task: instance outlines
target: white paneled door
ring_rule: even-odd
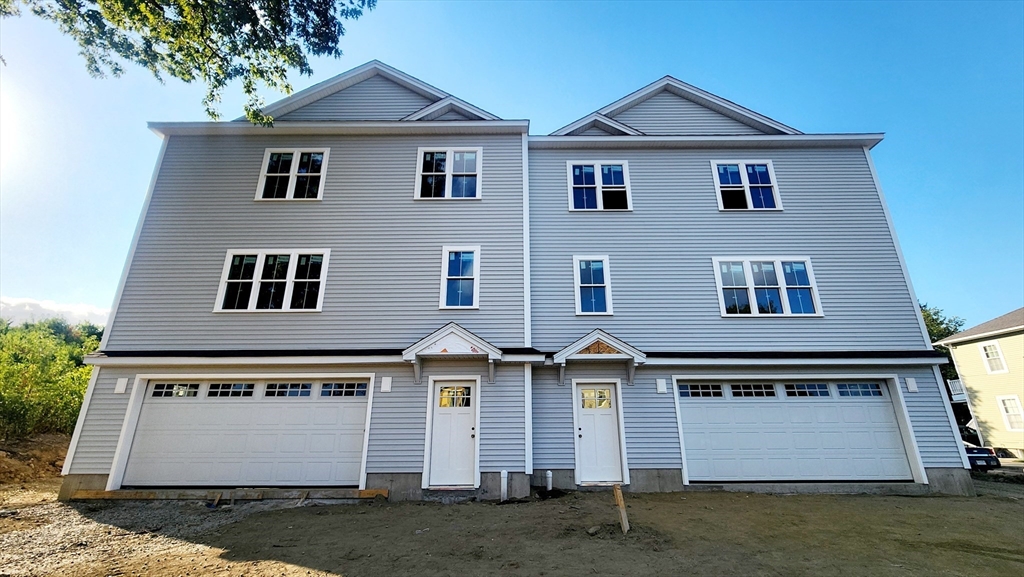
[[[575,384],[575,395],[577,422],[578,470],[581,483],[618,483],[623,481],[622,473],[617,401],[614,383],[587,384]]]
[[[434,385],[429,485],[437,487],[460,486],[473,486],[475,482],[476,442],[476,381],[437,381]]]

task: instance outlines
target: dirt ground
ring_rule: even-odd
[[[70,436],[57,434],[48,434],[17,442],[0,442],[0,484],[29,481],[46,478],[54,477],[60,474],[66,452],[70,442]]]
[[[762,575],[1004,575],[1018,577],[1024,573],[1024,485],[978,481],[979,497],[786,496],[711,492],[626,495],[632,532],[621,535],[611,493],[573,493],[557,499],[510,504],[365,503],[348,505],[264,501],[210,509],[202,502],[112,502],[62,504],[54,501],[59,479],[0,486],[0,575],[171,575],[268,576],[344,575]]]

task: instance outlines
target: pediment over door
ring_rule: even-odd
[[[430,334],[403,351],[403,360],[412,363],[414,367],[414,380],[417,384],[421,382],[421,372],[422,360],[426,358],[435,359],[462,360],[487,360],[489,369],[489,377],[488,382],[494,383],[494,363],[501,359],[502,351],[478,336],[455,323],[450,323]]]
[[[628,385],[633,385],[635,370],[636,366],[642,364],[646,361],[646,355],[638,349],[604,331],[597,329],[566,347],[554,355],[553,361],[559,368],[559,385],[564,384],[565,365],[569,362],[578,361],[601,362],[622,362],[627,365]]]

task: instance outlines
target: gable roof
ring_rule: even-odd
[[[669,76],[666,76],[606,106],[595,113],[557,130],[550,135],[555,136],[567,136],[578,128],[578,123],[597,114],[611,119],[657,95],[667,91],[767,134],[802,134],[800,131],[720,97]]]
[[[500,118],[475,106],[453,96],[449,95],[426,107],[409,115],[402,119],[404,121],[427,120],[435,120],[453,111],[472,120],[500,120]]]
[[[644,134],[633,128],[607,117],[602,114],[595,112],[568,125],[556,131],[553,135],[568,135],[575,136],[583,133],[593,127],[596,127],[610,135],[625,135],[636,136]]]
[[[987,337],[995,336],[1024,329],[1024,306],[991,320],[936,342],[937,345],[945,345]]]

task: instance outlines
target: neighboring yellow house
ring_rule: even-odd
[[[1024,307],[961,332],[935,343],[949,348],[964,388],[983,446],[1008,448],[1020,458],[1024,458],[1024,370]]]

